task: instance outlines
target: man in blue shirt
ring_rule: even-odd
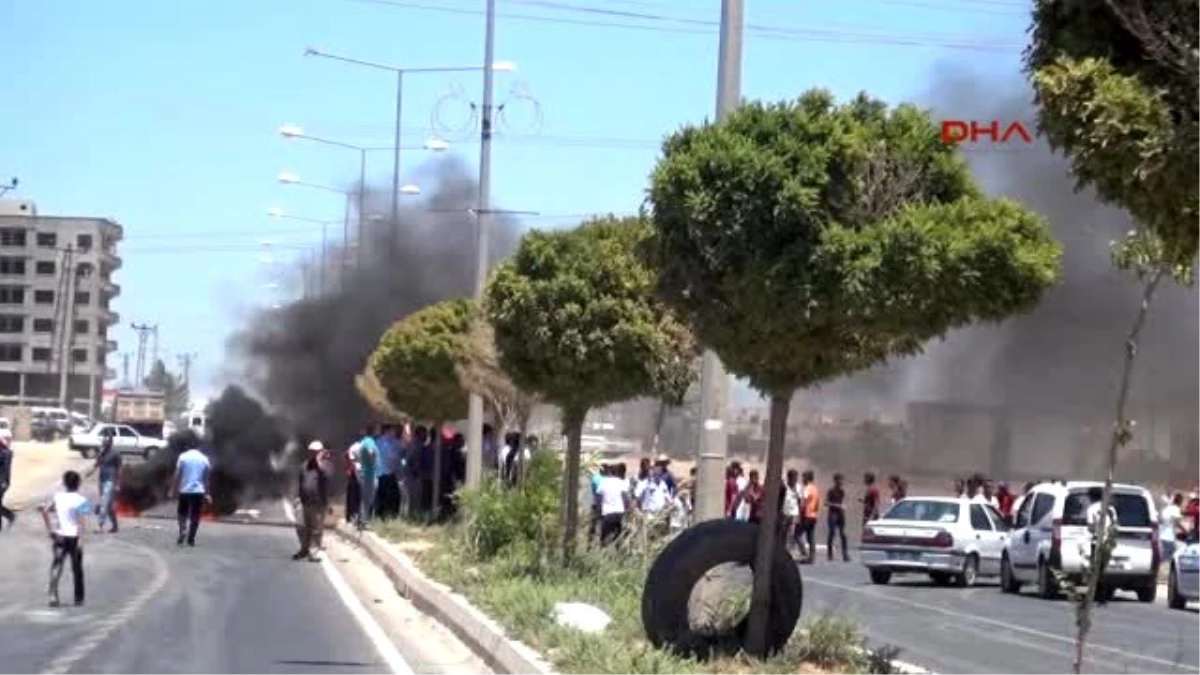
[[[383,519],[393,518],[399,515],[400,503],[400,486],[397,478],[400,460],[400,445],[394,426],[383,424],[378,442],[379,455],[378,480],[375,515]]]
[[[361,501],[360,506],[359,528],[365,528],[369,522],[375,510],[375,502],[376,484],[379,461],[379,448],[375,438],[375,427],[367,424],[363,429],[358,451],[358,459]]]
[[[208,457],[198,448],[194,447],[182,453],[178,458],[172,485],[178,496],[178,504],[177,513],[179,529],[177,544],[181,546],[186,542],[188,546],[194,546],[203,507],[206,502],[211,502],[209,494],[211,466]]]

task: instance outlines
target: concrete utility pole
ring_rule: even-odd
[[[156,326],[144,324],[131,324],[131,328],[136,332],[138,339],[138,346],[136,354],[135,369],[134,375],[136,380],[130,384],[132,388],[137,389],[144,386],[143,380],[145,375],[146,355],[146,350],[147,342],[152,333],[156,333]]]
[[[59,351],[59,407],[70,408],[69,391],[69,375],[74,363],[72,346],[73,340],[75,291],[78,280],[73,247],[69,245],[63,253],[62,284],[59,300],[62,310],[59,336],[61,341]]]
[[[490,210],[491,148],[493,129],[493,99],[495,19],[495,0],[487,0],[486,11],[484,55],[483,98],[481,109],[481,134],[478,205],[476,211],[476,263],[474,297],[477,308],[482,305],[487,276],[488,248],[488,227],[491,215]],[[468,487],[479,486],[483,475],[483,451],[482,444],[483,400],[478,394],[472,392],[469,396],[467,440],[467,470],[466,481]]]
[[[702,426],[699,432],[697,455],[697,484],[695,506],[695,520],[699,522],[724,518],[724,472],[727,459],[727,432],[724,426],[729,400],[730,378],[716,354],[710,350],[704,350],[700,379],[701,395],[700,401]],[[722,0],[717,79],[716,118],[719,122],[739,105],[741,96],[741,81],[744,7],[743,0]]]
[[[182,384],[186,386],[190,383],[190,372],[193,361],[196,356],[194,353],[188,353],[177,356],[182,373]]]

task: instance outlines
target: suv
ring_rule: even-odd
[[[1017,593],[1025,583],[1034,583],[1041,597],[1051,599],[1058,596],[1060,578],[1064,577],[1069,583],[1082,584],[1084,570],[1090,555],[1093,538],[1085,517],[1090,503],[1088,496],[1089,489],[1104,487],[1102,482],[1074,481],[1066,483],[1044,483],[1037,486],[1023,499],[1001,557],[1001,590],[1007,593]],[[1109,599],[1117,589],[1134,590],[1141,602],[1152,602],[1156,599],[1158,570],[1161,560],[1156,510],[1151,493],[1136,485],[1113,484],[1112,504],[1117,514],[1116,543],[1097,588],[1098,599]]]

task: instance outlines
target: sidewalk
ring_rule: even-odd
[[[83,459],[79,453],[69,450],[65,439],[51,443],[20,441],[14,443],[13,450],[12,484],[5,496],[5,503],[16,510],[21,510],[29,507],[31,502],[47,496],[57,488],[63,472],[73,469],[82,473],[92,465],[91,461]]]

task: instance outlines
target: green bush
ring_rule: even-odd
[[[531,562],[540,562],[556,540],[561,480],[561,464],[557,456],[549,449],[533,454],[525,470],[522,482],[514,488],[495,478],[486,480],[479,489],[462,491],[458,496],[463,525],[460,530],[469,553],[479,560],[488,560],[502,553],[517,551],[528,555],[522,557]]]

